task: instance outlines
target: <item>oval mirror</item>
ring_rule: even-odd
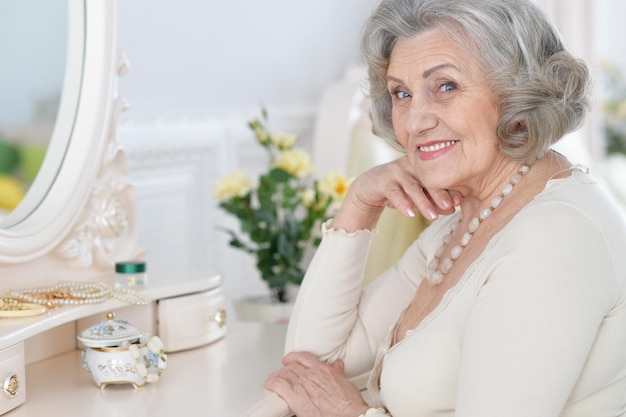
[[[56,124],[66,68],[68,40],[68,9],[66,0],[30,0],[26,2],[18,0],[5,0],[0,5],[0,54],[6,64],[0,67],[0,121],[0,220],[0,227],[13,223],[23,216],[17,215],[11,220],[5,219],[18,205],[35,179],[43,160]],[[65,94],[64,113],[75,114],[77,98]],[[69,137],[69,132],[57,131],[56,135],[62,138]],[[60,166],[60,161],[49,161],[48,165]],[[49,176],[41,176],[38,181],[47,180]],[[68,119],[67,114],[63,114],[61,120]],[[82,43],[82,35],[75,38]],[[49,188],[49,183],[38,186]],[[73,80],[67,80],[68,89]],[[70,63],[82,65],[81,61]]]
[[[37,206],[49,189],[63,161],[63,156],[68,145],[77,110],[82,73],[85,26],[83,6],[75,4],[68,8],[68,0],[30,0],[26,2],[19,0],[4,0],[0,6],[0,40],[0,51],[7,62],[12,64],[0,67],[0,84],[4,93],[0,99],[0,188],[4,194],[0,201],[0,228],[10,227],[24,220]]]
[[[50,141],[39,171],[24,198],[17,207],[0,222],[0,262],[16,263],[34,259],[48,252],[61,241],[84,206],[101,163],[105,139],[109,132],[113,103],[112,96],[116,72],[115,29],[114,2],[109,0],[40,0],[40,7],[29,4],[28,9],[32,15],[47,15],[42,11],[53,4],[64,10],[66,22],[64,68],[61,72],[63,80],[54,124],[50,129]],[[20,4],[24,0],[12,0],[1,4]],[[13,20],[2,11],[3,19]]]

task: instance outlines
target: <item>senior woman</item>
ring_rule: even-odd
[[[588,107],[588,69],[568,52],[540,9],[530,0],[383,0],[365,25],[362,46],[369,68],[374,130],[400,145],[407,154],[394,162],[371,169],[353,182],[338,215],[323,227],[323,241],[305,277],[288,330],[284,368],[268,377],[265,387],[281,396],[298,417],[419,416],[493,417],[626,416],[626,230],[621,215],[586,172],[549,147],[581,124]],[[366,288],[362,287],[363,270],[370,240],[382,209],[389,206],[410,217],[418,210],[434,221],[411,246],[401,260]],[[367,405],[356,388],[346,378],[372,369],[368,387],[378,403]]]

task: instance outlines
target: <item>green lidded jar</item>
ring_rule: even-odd
[[[119,288],[123,288],[143,286],[147,285],[146,263],[143,261],[127,261],[123,262],[116,262],[115,267],[115,287]]]

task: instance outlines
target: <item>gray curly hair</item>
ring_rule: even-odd
[[[409,38],[435,28],[445,30],[454,42],[473,51],[484,71],[491,86],[499,98],[499,119],[497,129],[500,150],[507,156],[516,160],[524,160],[546,150],[564,135],[580,127],[590,107],[590,80],[589,71],[585,63],[568,52],[559,34],[539,7],[529,0],[383,0],[365,23],[361,40],[361,48],[368,67],[369,91],[372,102],[371,114],[374,132],[390,141],[396,148],[400,147],[393,128],[391,119],[392,101],[387,89],[387,70],[391,52],[398,38]]]

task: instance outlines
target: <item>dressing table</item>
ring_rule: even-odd
[[[100,390],[88,374],[82,369],[80,351],[75,349],[30,365],[25,369],[28,387],[26,403],[7,413],[11,417],[22,417],[38,415],[94,417],[111,416],[156,417],[169,417],[179,415],[216,417],[241,417],[248,408],[263,397],[262,384],[267,374],[280,366],[286,325],[245,322],[230,322],[225,338],[204,346],[168,354],[167,367],[159,381],[136,389],[129,385],[114,385]]]
[[[136,289],[148,305],[134,305],[112,298],[98,303],[52,308],[37,316],[0,319],[0,413],[16,417],[37,415],[90,416],[171,416],[177,414],[237,417],[250,405],[263,396],[262,382],[268,372],[279,367],[286,326],[257,323],[239,323],[234,320],[218,274],[185,272],[165,274],[148,268],[148,285]],[[62,281],[114,284],[114,266],[116,262],[144,259],[142,251],[137,245],[137,224],[134,191],[127,177],[126,157],[116,138],[117,117],[127,106],[123,98],[117,95],[117,78],[127,72],[129,66],[116,44],[116,5],[114,0],[66,0],[67,49],[57,116],[40,170],[19,206],[0,220],[0,294],[50,287]],[[159,381],[136,388],[127,384],[98,388],[82,366],[81,347],[75,336],[83,329],[102,320],[109,312],[162,339],[168,356],[167,367]]]

